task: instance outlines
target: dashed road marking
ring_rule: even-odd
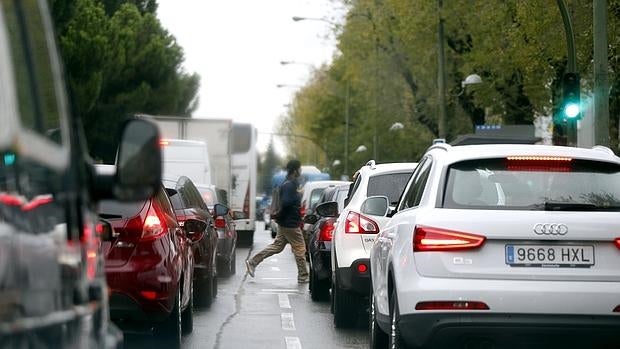
[[[296,278],[279,277],[272,277],[268,278],[261,278],[261,280],[293,280]]]
[[[302,349],[301,343],[299,338],[297,337],[285,337],[286,347],[286,349]]]
[[[294,320],[293,313],[282,313],[281,316],[281,321],[282,329],[285,330],[290,331],[294,331],[296,330]]]
[[[271,293],[275,292],[280,293],[299,293],[299,290],[297,289],[261,289],[261,292],[266,292]]]
[[[279,267],[271,267],[271,270],[274,271],[278,271],[279,273],[280,269]]]
[[[278,299],[280,308],[286,308],[290,309],[291,307],[291,305],[287,294],[285,293],[283,294],[278,294]]]

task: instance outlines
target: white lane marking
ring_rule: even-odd
[[[299,293],[299,290],[297,289],[261,289],[261,292],[274,292],[291,293]]]
[[[278,267],[271,267],[271,270],[274,271],[280,271],[280,268]]]
[[[291,307],[290,300],[289,302],[288,294],[284,293],[280,293],[279,295],[278,293],[278,299],[280,308],[286,308],[290,309]]]
[[[294,320],[293,313],[281,313],[281,322],[282,328],[283,330],[294,331],[296,330]]]
[[[295,278],[278,277],[273,277],[269,278],[261,278],[261,280],[294,280]]]
[[[301,343],[299,338],[297,337],[285,337],[286,347],[286,349],[302,349]]]

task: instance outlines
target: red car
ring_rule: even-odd
[[[191,332],[193,327],[193,255],[189,240],[177,222],[173,208],[164,188],[160,186],[152,199],[129,203],[107,200],[100,202],[99,215],[111,223],[114,229],[114,236],[111,241],[103,242],[106,276],[109,288],[111,318],[123,329],[140,325],[145,328],[155,327],[155,332],[168,347],[178,348],[181,344],[181,334]],[[203,222],[196,221],[187,221],[190,227],[206,228]]]

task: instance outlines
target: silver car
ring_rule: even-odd
[[[483,347],[595,347],[594,340],[602,342],[601,347],[620,347],[620,259],[620,160],[606,147],[588,149],[535,145],[489,145],[455,146],[436,144],[427,151],[410,180],[390,220],[379,234],[370,252],[372,282],[370,302],[371,347],[468,347],[479,341]],[[390,204],[378,196],[373,204],[379,213]]]

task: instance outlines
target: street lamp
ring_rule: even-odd
[[[279,88],[299,88],[303,87],[302,85],[286,84],[277,84],[276,87]]]
[[[367,151],[367,147],[364,145],[360,145],[356,148],[355,152],[358,153],[364,152]]]
[[[471,85],[478,84],[482,83],[482,80],[480,76],[476,74],[471,74],[466,77],[466,79],[461,82],[461,91],[456,96],[460,96],[464,93],[466,86]]]
[[[389,131],[395,131],[400,130],[404,128],[404,126],[403,124],[399,122],[395,122],[390,126]]]
[[[339,24],[335,22],[325,18],[309,17],[294,16],[293,15],[292,20],[296,22],[307,20],[316,21],[321,21],[330,24],[334,26],[339,26]]]
[[[291,61],[280,61],[280,64],[283,65],[304,65],[308,66],[312,68],[314,68],[314,65],[310,63],[305,62]]]

